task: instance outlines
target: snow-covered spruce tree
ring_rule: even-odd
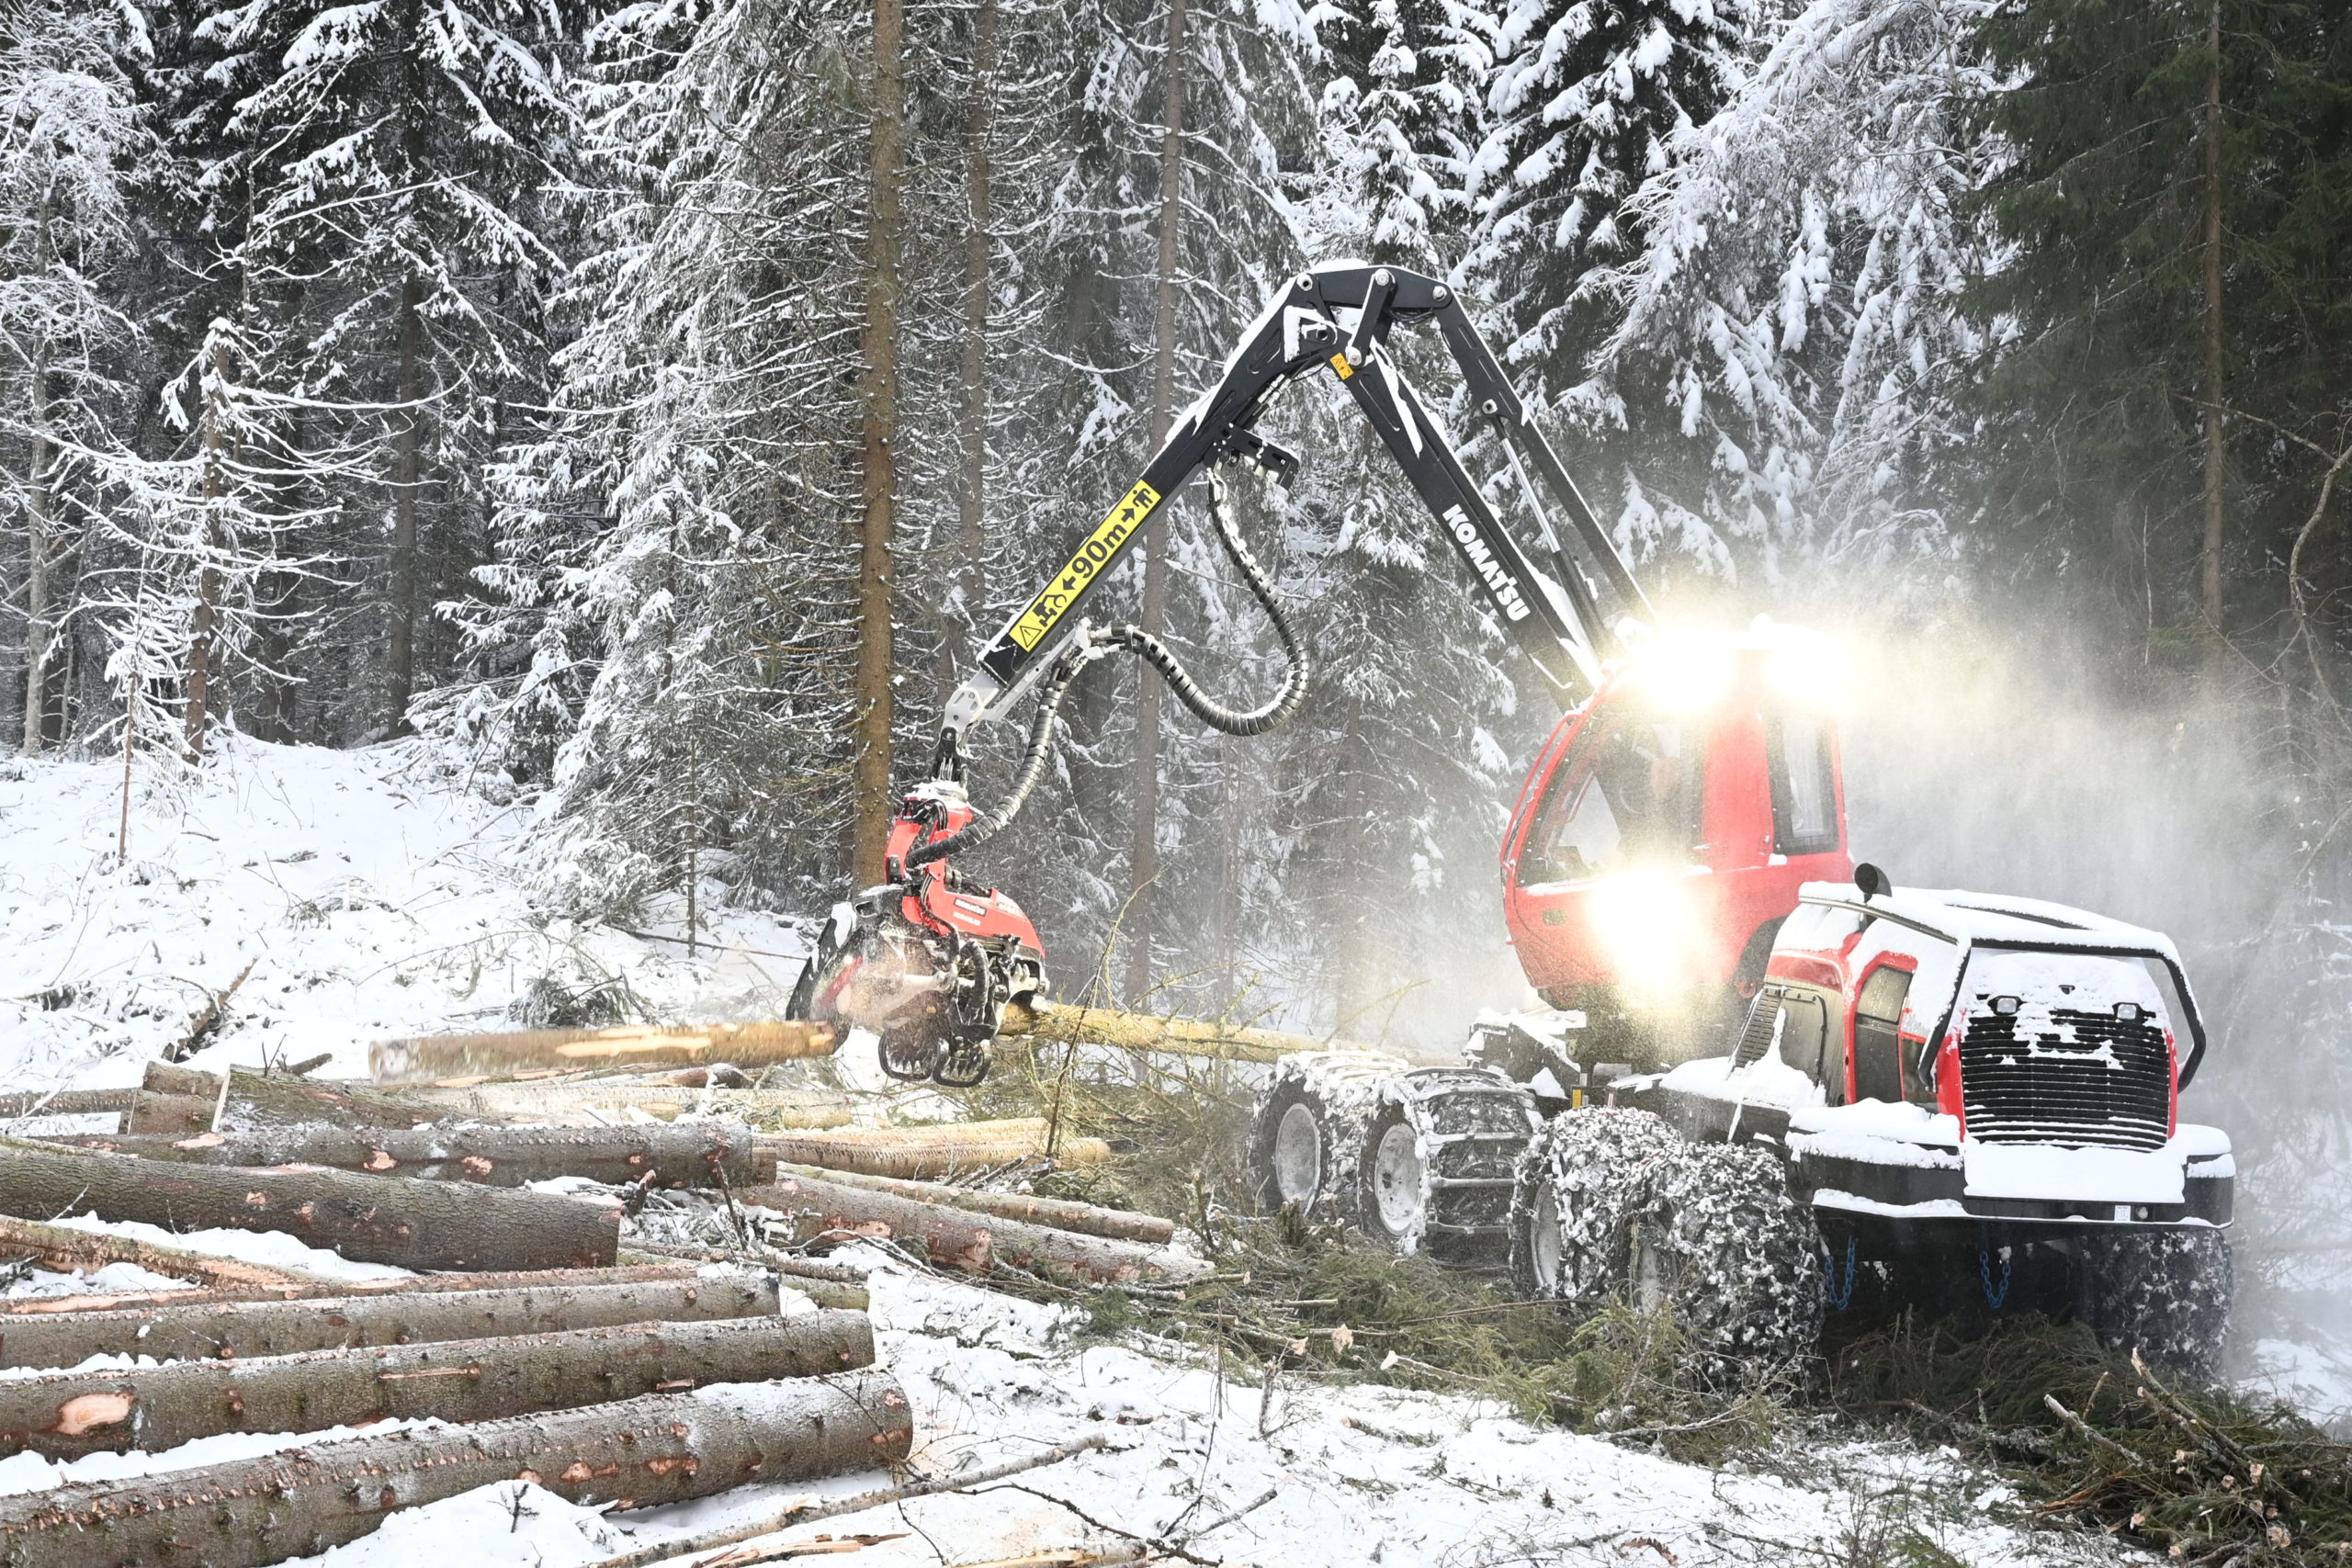
[[[1483,86],[1491,69],[1488,39],[1477,16],[1456,0],[1363,0],[1358,6],[1324,7],[1319,30],[1329,72],[1317,107],[1319,143],[1313,187],[1302,201],[1306,222],[1330,254],[1351,254],[1453,276],[1469,224],[1468,182],[1473,156],[1485,139]]]
[[[76,614],[84,542],[101,502],[104,479],[93,461],[115,454],[126,400],[122,385],[139,331],[125,310],[124,271],[135,242],[132,214],[138,164],[153,143],[119,61],[145,46],[134,14],[78,0],[14,0],[0,9],[0,528],[22,543],[21,564],[8,562],[10,618],[17,620],[21,655],[8,694],[17,721],[11,739],[28,753],[65,737],[65,631]]]
[[[680,889],[689,844],[699,870],[808,895],[835,885],[845,813],[854,545],[859,160],[854,9],[796,0],[739,0],[702,17],[688,9],[625,12],[595,32],[590,149],[606,200],[585,214],[595,245],[560,303],[576,335],[557,357],[556,423],[499,472],[498,559],[479,573],[488,593],[469,619],[485,680],[435,715],[540,795],[545,865],[552,890],[579,908],[625,908]]]
[[[1622,262],[1645,243],[1641,209],[1628,207],[1646,184],[1669,167],[1673,141],[1710,119],[1736,90],[1759,8],[1755,0],[1503,0],[1487,17],[1492,57],[1483,140],[1470,161],[1465,182],[1480,229],[1468,270],[1500,310],[1507,333],[1506,359],[1530,367],[1551,389],[1574,382],[1605,328],[1605,315],[1586,282],[1594,268]]]
[[[546,231],[573,118],[558,64],[574,13],[513,0],[259,0],[209,6],[193,31],[198,56],[176,111],[200,157],[207,220],[216,244],[239,248],[248,267],[288,280],[266,308],[300,331],[283,391],[322,404],[374,405],[365,421],[384,455],[377,475],[345,489],[356,554],[369,566],[359,592],[368,614],[317,660],[345,701],[323,728],[344,739],[401,728],[410,698],[454,652],[435,631],[429,606],[483,551],[481,469],[492,449],[516,432],[516,411],[543,400],[544,297],[562,261]]]
[[[1754,570],[1774,581],[1790,560],[1827,557],[1851,564],[1940,559],[1951,546],[1936,460],[1967,436],[1953,399],[2000,329],[1973,319],[1962,299],[1970,281],[1999,265],[2004,246],[1967,210],[1970,197],[2003,156],[1997,139],[1969,130],[1970,110],[2000,83],[1972,39],[1988,0],[1816,0],[1781,27],[1767,55],[1720,115],[1671,139],[1668,166],[1630,204],[1644,249],[1588,282],[1619,311],[1617,324],[1565,403],[1598,432],[1614,432],[1589,487],[1636,556],[1727,576]]]

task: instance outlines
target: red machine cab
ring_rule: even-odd
[[[1803,883],[1850,879],[1837,730],[1826,708],[1837,682],[1834,648],[1819,637],[1762,622],[1743,640],[1654,637],[1608,675],[1597,694],[1556,727],[1526,781],[1504,841],[1501,863],[1509,931],[1527,978],[1552,1006],[1593,1014],[1593,1024],[1645,1011],[1690,1018],[1692,1012],[1722,1014],[1756,990],[1779,923],[1795,908]]]

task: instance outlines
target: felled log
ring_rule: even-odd
[[[0,1095],[0,1120],[32,1116],[129,1113],[140,1091],[129,1088],[109,1089],[63,1089]]]
[[[1053,1140],[1046,1118],[1027,1118],[927,1126],[862,1128],[811,1134],[760,1134],[755,1142],[761,1156],[775,1161],[905,1179],[919,1179],[1013,1163],[1051,1154],[1058,1162],[1074,1165],[1100,1163],[1111,1157],[1110,1146],[1101,1139],[1067,1136]]]
[[[473,1423],[711,1384],[835,1373],[873,1363],[873,1337],[865,1314],[820,1311],[794,1315],[682,1323],[649,1323],[429,1343],[329,1349],[243,1360],[187,1360],[130,1371],[62,1372],[0,1382],[0,1455],[31,1450],[54,1460],[136,1449],[154,1453],[223,1432],[300,1432],[390,1418],[434,1418]]]
[[[85,1210],[107,1221],[140,1221],[182,1231],[212,1227],[283,1232],[350,1258],[424,1270],[594,1267],[614,1262],[620,1207],[521,1190],[494,1190],[317,1168],[271,1170],[182,1165],[18,1139],[0,1139],[0,1213],[43,1217]]]
[[[200,1562],[209,1568],[250,1568],[319,1552],[372,1532],[388,1514],[502,1482],[532,1481],[577,1504],[653,1506],[707,1495],[752,1482],[787,1483],[899,1463],[912,1439],[907,1398],[887,1373],[867,1369],[836,1377],[707,1388],[450,1429],[411,1430],[293,1448],[260,1457],[130,1479],[87,1483],[0,1498],[0,1562],[40,1563],[44,1568],[115,1568]]]
[[[419,1128],[351,1127],[318,1122],[172,1138],[90,1134],[51,1141],[155,1159],[211,1166],[260,1167],[297,1164],[432,1180],[460,1180],[503,1188],[572,1175],[612,1184],[639,1181],[650,1174],[658,1187],[684,1188],[746,1185],[754,1179],[752,1134],[741,1125],[700,1122],[686,1123],[586,1128],[492,1126],[465,1123]]]
[[[163,1093],[142,1089],[138,1091],[121,1126],[126,1133],[177,1136],[189,1135],[210,1129],[217,1107],[214,1099]]]
[[[531,1067],[666,1066],[727,1063],[744,1068],[831,1055],[839,1042],[831,1027],[803,1022],[761,1022],[670,1027],[629,1026],[587,1030],[545,1030],[421,1037],[379,1042],[370,1050],[371,1075],[378,1083],[425,1082],[469,1074],[503,1075]]]
[[[1000,1264],[1046,1274],[1078,1278],[1098,1285],[1184,1278],[1198,1270],[1194,1263],[1165,1250],[1128,1242],[1080,1235],[793,1174],[741,1193],[741,1201],[780,1213],[795,1242],[806,1243],[821,1237],[889,1239],[910,1246],[935,1265],[984,1275]]]
[[[1158,1245],[1173,1240],[1174,1223],[1161,1217],[1074,1201],[1022,1194],[971,1190],[958,1187],[778,1163],[775,1175],[806,1177],[1077,1233]]]
[[[160,1305],[141,1309],[0,1317],[0,1366],[67,1368],[96,1355],[149,1356],[162,1361],[277,1357],[320,1350],[428,1343],[652,1323],[711,1321],[776,1314],[780,1294],[775,1275],[747,1269],[729,1274],[575,1286],[534,1285],[491,1291],[419,1292]]]
[[[364,1296],[525,1288],[552,1289],[646,1281],[689,1277],[698,1271],[686,1262],[664,1258],[644,1258],[610,1267],[514,1271],[428,1273],[364,1280],[311,1278],[294,1270],[275,1271],[296,1277],[284,1283],[209,1285],[184,1291],[130,1291],[62,1297],[0,1298],[0,1325],[12,1317],[112,1311],[151,1311],[246,1301],[309,1300],[346,1295]]]
[[[1199,1021],[1137,1014],[1105,1009],[1057,1006],[1039,1013],[1016,1001],[1006,1006],[1000,1038],[1114,1046],[1135,1051],[1200,1056],[1251,1063],[1272,1063],[1287,1055],[1346,1048],[1346,1043],[1301,1035]]]
[[[528,1120],[587,1122],[594,1113],[639,1110],[665,1121],[695,1109],[734,1116],[755,1117],[790,1128],[821,1128],[846,1125],[854,1115],[847,1096],[823,1089],[703,1089],[666,1082],[621,1079],[578,1082],[494,1081],[468,1086],[425,1085],[401,1089],[400,1099],[417,1104],[421,1114],[449,1111]]]
[[[154,1095],[205,1100],[209,1111],[202,1130],[214,1130],[212,1108],[218,1107],[218,1130],[225,1132],[329,1122],[357,1126],[405,1129],[434,1119],[430,1111],[362,1084],[318,1081],[283,1074],[229,1068],[225,1087],[220,1075],[165,1063],[149,1063],[141,1087]],[[147,1132],[143,1125],[125,1131]]]
[[[120,1236],[0,1215],[0,1255],[33,1258],[41,1267],[60,1272],[91,1272],[115,1263],[130,1263],[150,1271],[214,1288],[240,1288],[272,1293],[297,1291],[327,1281],[300,1270],[274,1268],[153,1245]]]

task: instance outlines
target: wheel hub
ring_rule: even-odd
[[[1320,1189],[1323,1168],[1322,1133],[1312,1111],[1304,1104],[1294,1104],[1285,1111],[1276,1129],[1272,1161],[1277,1194],[1283,1203],[1310,1203]]]
[[[1400,1237],[1419,1232],[1425,1213],[1427,1171],[1419,1135],[1409,1122],[1398,1122],[1385,1131],[1374,1151],[1374,1194],[1379,1221],[1391,1235]]]

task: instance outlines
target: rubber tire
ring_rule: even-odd
[[[1760,1147],[1708,1143],[1682,1145],[1660,1174],[1651,1227],[1640,1240],[1656,1257],[1664,1292],[1703,1377],[1727,1384],[1778,1372],[1815,1354],[1825,1316],[1822,1240],[1811,1210],[1790,1196],[1783,1161]]]
[[[2211,1382],[2218,1373],[2226,1339],[2233,1286],[2233,1267],[2225,1232],[2200,1227],[2164,1231],[2121,1230],[2096,1234],[2084,1244],[2094,1326],[2103,1343],[2126,1353],[2136,1351],[2156,1369]]]
[[[1395,1059],[1366,1052],[1305,1053],[1282,1058],[1253,1114],[1247,1145],[1246,1172],[1252,1204],[1260,1213],[1273,1214],[1292,1204],[1311,1217],[1359,1225],[1361,1187],[1357,1176],[1371,1124],[1381,1104],[1381,1086],[1405,1066]],[[1312,1183],[1295,1183],[1287,1196],[1276,1159],[1283,1122],[1296,1110],[1313,1125],[1318,1141],[1318,1166]]]
[[[1590,1108],[1567,1111],[1551,1122],[1523,1153],[1516,1173],[1510,1218],[1511,1281],[1522,1299],[1555,1302],[1588,1313],[1614,1299],[1627,1299],[1633,1281],[1633,1237],[1654,1213],[1660,1178],[1683,1143],[1661,1118],[1650,1112],[1619,1108]],[[1556,1270],[1547,1269],[1544,1254],[1548,1246],[1556,1246]]]

